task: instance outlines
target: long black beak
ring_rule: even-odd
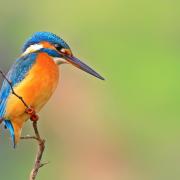
[[[77,58],[73,56],[69,55],[66,55],[64,56],[67,61],[78,68],[96,77],[102,80],[105,80],[102,76],[87,65],[81,61]]]

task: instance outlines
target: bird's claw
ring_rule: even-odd
[[[34,114],[30,116],[30,120],[34,122],[39,120],[39,116],[36,114]]]
[[[34,108],[30,107],[26,108],[25,112],[30,115],[34,114],[35,112]]]
[[[34,122],[37,121],[38,121],[39,117],[36,113],[37,112],[33,109],[35,108],[29,107],[28,107],[25,112],[30,116],[30,120]]]

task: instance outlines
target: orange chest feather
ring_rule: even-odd
[[[58,67],[54,62],[52,58],[50,57],[45,53],[40,53],[37,57],[35,65],[32,68],[29,72],[28,76],[33,77],[34,77],[34,80],[40,81],[42,83],[50,83],[51,86],[56,83],[59,77],[59,72]]]
[[[14,89],[17,94],[23,97],[26,102],[28,105],[34,107],[38,112],[43,106],[49,99],[53,93],[57,85],[59,77],[59,71],[58,67],[54,62],[52,58],[50,57],[45,53],[39,53],[39,55],[38,55],[35,63],[29,71],[27,75]],[[15,116],[17,116],[23,113],[25,108],[21,101],[16,97],[12,95],[10,95],[8,99],[7,106],[7,114]],[[16,113],[15,111],[16,108]]]
[[[35,63],[25,79],[19,86],[22,86],[22,93],[25,94],[29,94],[29,98],[27,99],[32,99],[29,101],[35,101],[40,104],[47,100],[51,95],[54,91],[57,85],[58,80],[59,76],[59,72],[58,67],[54,62],[51,57],[44,53],[40,53],[37,58]]]
[[[44,53],[40,53],[37,57],[36,62],[32,68],[29,72],[25,80],[28,79],[33,81],[28,81],[28,83],[26,81],[26,84],[28,84],[37,88],[37,90],[41,90],[44,91],[44,90],[48,91],[53,91],[57,84],[57,82],[59,78],[59,72],[58,67],[54,62],[51,57]],[[24,84],[25,86],[25,81]],[[31,90],[30,88],[29,90]]]

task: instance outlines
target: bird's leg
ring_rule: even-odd
[[[25,112],[30,116],[30,120],[34,122],[38,121],[39,117],[36,112],[34,108],[32,107],[28,107]]]

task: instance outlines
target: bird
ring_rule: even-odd
[[[38,113],[44,106],[48,101],[54,92],[56,88],[59,81],[60,71],[59,65],[66,64],[70,64],[102,80],[105,80],[102,76],[86,64],[74,56],[69,46],[62,38],[51,32],[42,31],[33,33],[26,41],[23,46],[19,57],[15,61],[6,75],[6,79],[7,78],[11,84],[4,78],[0,92],[0,117],[3,121],[4,126],[9,130],[14,148],[19,141],[21,136],[21,132],[24,124],[29,118],[30,120],[30,115],[26,111],[26,107],[19,98],[13,94],[13,91],[24,100],[29,107],[32,107],[33,110]]]

